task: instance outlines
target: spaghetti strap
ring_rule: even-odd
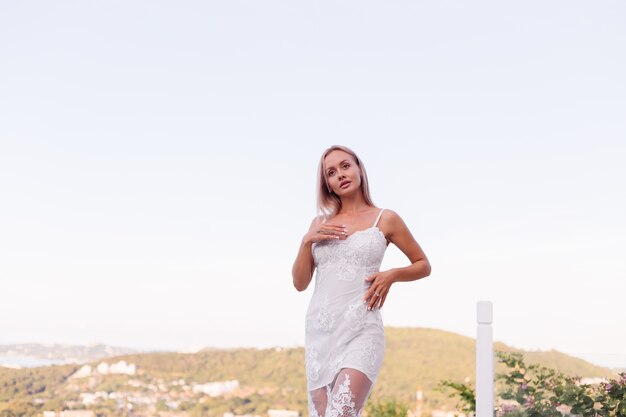
[[[381,209],[372,227],[376,227],[381,217],[383,212],[386,209],[382,208],[384,209]]]

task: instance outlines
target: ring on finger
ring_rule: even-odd
[[[374,293],[374,294],[379,297],[381,295],[377,292]]]

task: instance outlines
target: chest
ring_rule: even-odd
[[[384,255],[387,246],[387,242],[383,233],[376,227],[370,227],[370,228],[351,233],[346,240],[334,240],[330,239],[316,243],[313,247],[313,256],[316,266],[320,266],[330,264],[342,264],[368,266],[379,265]]]

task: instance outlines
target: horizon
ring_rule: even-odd
[[[51,343],[30,342],[10,343],[1,343],[0,347],[14,345],[40,345],[48,347],[56,346],[69,347],[87,347],[100,345],[114,348],[134,350],[137,354],[148,353],[158,353],[162,352],[175,353],[194,354],[206,349],[215,350],[223,350],[254,349],[261,350],[284,349],[293,349],[304,348],[304,345],[266,345],[216,346],[212,345],[188,346],[173,348],[136,346],[126,345],[115,345],[99,341],[94,341],[81,344],[51,342]],[[500,343],[505,345],[510,348],[524,352],[556,352],[564,354],[571,357],[585,361],[593,365],[605,368],[611,370],[622,370],[626,371],[626,354],[622,355],[612,355],[589,353],[577,353],[565,352],[554,348],[548,349],[527,349],[514,346],[504,341],[494,339],[494,345]],[[428,327],[392,326],[385,325],[385,328],[399,328],[433,330],[449,333],[475,340],[476,336],[471,336],[443,329]],[[591,357],[604,357],[604,360],[595,360]]]

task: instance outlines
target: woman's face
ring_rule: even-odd
[[[360,190],[361,184],[361,171],[353,157],[350,154],[340,150],[334,150],[327,155],[324,160],[324,172],[327,183],[333,192],[340,196],[351,194]]]

